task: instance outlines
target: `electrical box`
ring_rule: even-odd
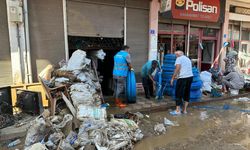
[[[17,0],[15,1],[13,0],[9,2],[9,20],[12,22],[23,22],[23,10],[21,6],[19,1]]]

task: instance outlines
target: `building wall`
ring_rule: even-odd
[[[0,66],[1,70],[0,77],[0,86],[4,85],[8,85],[12,84],[12,74],[11,61],[10,50],[9,37],[8,26],[7,15],[6,2],[5,0],[1,0],[0,3]]]
[[[92,2],[82,1],[78,1],[71,0],[67,1],[67,8],[68,30],[68,35],[75,36],[99,37],[123,38],[123,24],[124,20],[123,17],[124,13],[123,6],[118,3],[120,1],[115,1],[113,0],[113,5],[109,4],[112,2],[101,2],[94,0]]]
[[[31,50],[32,68],[34,81],[37,81],[37,75],[49,64],[57,64],[60,60],[65,59],[64,35],[63,24],[63,9],[62,0],[28,0],[29,21]]]
[[[149,1],[147,0],[140,0],[136,1],[132,0],[128,0],[127,5],[127,43],[131,48],[131,50],[132,64],[135,70],[137,77],[137,82],[140,82],[140,74],[142,65],[147,62],[148,57],[149,29]]]
[[[230,42],[231,44],[229,49],[233,49],[237,51],[238,51],[238,66],[245,75],[245,79],[246,78],[250,79],[250,53],[249,55],[250,47],[250,38],[247,39],[242,39],[242,35],[247,35],[250,37],[250,32],[249,34],[250,26],[250,15],[244,14],[240,14],[230,9],[231,6],[231,8],[236,7],[240,7],[248,9],[250,8],[250,1],[240,0],[228,0],[226,6],[225,17],[225,21],[223,27],[223,42]],[[222,60],[226,55],[226,51],[224,51],[221,58]],[[224,63],[225,62],[221,61],[221,64],[224,68]]]

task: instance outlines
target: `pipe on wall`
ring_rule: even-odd
[[[126,2],[127,4],[126,0],[124,0],[124,45],[128,44],[127,43],[127,39],[126,41],[127,37],[127,8],[126,4],[127,6]]]
[[[64,30],[64,36],[65,50],[65,60],[68,61],[69,59],[69,54],[68,43],[68,39],[67,24],[67,0],[62,0],[63,4],[63,16]]]
[[[25,59],[25,67],[27,67],[27,74],[26,74],[28,81],[28,83],[32,83],[33,81],[32,69],[31,60],[31,56],[30,41],[29,28],[28,11],[28,5],[27,0],[23,0],[23,5],[24,15],[24,19],[25,33],[25,37],[26,41],[25,46],[26,44]]]

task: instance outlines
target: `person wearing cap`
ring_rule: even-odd
[[[121,99],[121,95],[125,90],[126,85],[126,81],[128,73],[129,70],[133,70],[131,63],[131,57],[129,53],[130,51],[130,47],[126,45],[114,56],[114,66],[113,70],[114,88],[114,94],[116,106],[122,108],[126,107],[126,104],[123,103]]]
[[[159,64],[157,60],[151,60],[153,61],[149,61],[143,65],[141,72],[142,81],[145,94],[145,97],[148,99],[150,99],[150,97],[154,97],[155,96],[154,93],[154,89],[155,83],[153,74],[159,66]]]
[[[226,75],[230,73],[230,72],[234,72],[235,70],[237,57],[238,53],[236,51],[232,50],[231,51],[230,50],[226,56],[226,58],[224,58],[225,66],[225,70],[224,75]]]
[[[175,110],[169,113],[172,115],[180,115],[181,113],[181,108],[180,108],[183,103],[182,99],[183,100],[185,101],[182,111],[183,109],[182,113],[186,114],[187,113],[187,109],[189,102],[190,97],[190,93],[191,85],[193,80],[192,63],[190,59],[186,56],[184,55],[183,51],[177,50],[175,53],[175,54],[177,58],[175,64],[175,70],[171,80],[171,84],[173,87],[173,82],[176,78],[177,80],[175,93],[176,101],[176,110]]]

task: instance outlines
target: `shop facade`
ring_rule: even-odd
[[[141,66],[149,59],[150,36],[149,33],[151,24],[150,17],[151,5],[152,1],[148,0],[59,0],[31,0],[23,0],[23,4],[18,0],[13,0],[13,4],[7,0],[0,3],[1,12],[0,15],[2,22],[0,22],[1,28],[0,32],[1,56],[0,66],[4,68],[3,72],[0,76],[0,79],[7,82],[0,82],[4,85],[9,84],[29,83],[38,81],[37,75],[49,64],[56,64],[63,59],[67,61],[75,49],[79,48],[88,51],[103,49],[108,54],[106,64],[102,68],[109,68],[111,77],[112,75],[112,69],[113,55],[120,50],[121,46],[125,44],[130,46],[133,66],[136,72],[139,83]],[[7,8],[13,7],[20,9],[22,15],[21,19],[18,23],[9,19],[10,13]],[[29,74],[27,71],[27,55],[30,55],[30,62],[31,66]],[[21,48],[19,51],[17,41],[21,42]],[[20,32],[22,37],[15,36]],[[32,80],[25,79],[32,76]],[[154,51],[157,52],[155,45]],[[26,49],[29,49],[28,54]],[[16,79],[17,75],[20,78]]]
[[[213,1],[205,0],[188,0],[184,1],[180,0],[163,0],[161,3],[161,12],[159,17],[158,40],[158,47],[165,53],[172,53],[176,50],[182,50],[186,55],[190,57],[195,64],[202,70],[206,70],[210,68],[220,50],[221,44],[221,29],[224,15],[223,10],[225,2],[217,0]]]
[[[234,50],[238,52],[238,59],[237,64],[238,66],[245,75],[245,78],[250,79],[250,8],[250,1],[242,0],[228,0],[226,5],[225,18],[226,21],[223,25],[224,29],[223,34],[223,40],[229,42],[230,42],[230,46],[229,50]],[[223,54],[225,56],[226,54],[226,50]]]

